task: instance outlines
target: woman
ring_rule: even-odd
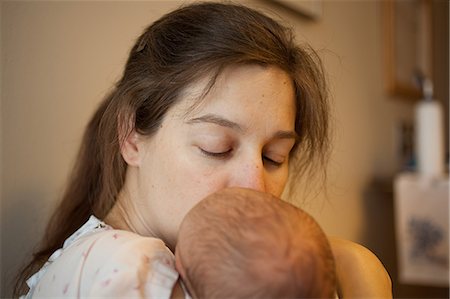
[[[50,221],[43,243],[19,278],[15,295],[26,293],[25,280],[44,265],[49,258],[53,262],[45,264],[45,271],[56,271],[56,261],[62,253],[58,249],[72,242],[74,237],[68,238],[82,226],[93,215],[105,222],[98,222],[94,229],[106,227],[128,231],[144,237],[159,237],[172,251],[175,247],[179,224],[189,209],[208,194],[230,186],[245,187],[281,196],[290,174],[292,180],[299,175],[323,168],[327,150],[328,113],[326,89],[320,61],[312,49],[298,47],[294,42],[292,32],[264,15],[245,7],[227,4],[209,3],[187,6],[166,15],[150,26],[139,38],[131,51],[122,77],[108,97],[103,101],[87,127],[77,161],[63,199]],[[347,241],[332,240],[342,297],[391,297],[390,280],[378,259],[366,249]],[[45,278],[38,274],[33,281],[37,283]],[[83,261],[83,271],[89,268],[88,260]],[[127,251],[127,259],[135,256],[133,251]],[[56,275],[70,275],[72,271],[67,270]],[[114,245],[107,248],[114,257]],[[67,294],[67,284],[62,293]]]

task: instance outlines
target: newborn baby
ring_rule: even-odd
[[[188,291],[193,298],[330,298],[335,297],[336,281],[334,259],[326,236],[314,219],[304,211],[268,194],[245,189],[234,188],[223,190],[208,197],[196,205],[187,215],[181,224],[175,253],[176,267]]]

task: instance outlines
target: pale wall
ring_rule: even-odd
[[[1,297],[11,294],[8,280],[39,238],[42,233],[50,211],[61,194],[64,183],[78,147],[83,129],[96,106],[119,75],[133,41],[148,24],[163,13],[177,6],[177,2],[160,1],[156,2],[1,2],[1,73],[2,83],[1,104],[2,154],[1,207],[2,259],[1,263],[3,282]],[[300,41],[305,39],[321,50],[329,76],[333,98],[335,143],[329,171],[328,200],[321,195],[306,205],[329,233],[362,242],[368,237],[363,234],[367,226],[363,195],[364,191],[374,176],[390,176],[396,169],[395,146],[393,135],[395,122],[402,117],[410,118],[410,107],[387,98],[383,92],[380,7],[378,2],[365,1],[357,2],[323,1],[323,18],[316,23],[294,18],[288,21],[296,26]],[[289,18],[293,15],[280,10],[281,17]],[[273,8],[263,3],[250,1],[260,7]]]
[[[412,102],[401,101],[388,97],[384,89],[381,2],[375,1],[323,1],[323,18],[317,23],[296,23],[297,35],[306,39],[322,54],[329,77],[332,107],[333,150],[329,165],[328,196],[323,195],[306,205],[306,208],[316,215],[329,233],[361,242],[367,238],[362,235],[366,229],[365,193],[375,179],[389,179],[399,168],[398,156],[397,131],[400,120],[411,120],[413,109]]]

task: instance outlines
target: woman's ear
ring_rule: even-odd
[[[121,138],[120,145],[120,151],[122,156],[126,163],[130,166],[138,166],[140,161],[140,157],[143,153],[140,153],[138,143],[140,140],[140,134],[139,134],[134,130],[133,130],[127,134],[124,138]]]
[[[134,118],[128,114],[122,111],[117,118],[117,129],[120,152],[125,162],[130,166],[138,166],[140,162],[140,156],[143,154],[140,151],[139,143],[142,137],[135,129],[134,124]]]

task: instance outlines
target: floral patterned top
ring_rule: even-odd
[[[131,232],[114,229],[92,215],[87,222],[64,242],[63,247],[54,252],[43,267],[36,273],[28,279],[27,283],[30,289],[27,295],[21,297],[21,299],[59,297],[71,298],[94,297],[151,298],[169,298],[179,275],[175,269],[173,253],[166,247],[162,240],[155,238],[144,237]]]

